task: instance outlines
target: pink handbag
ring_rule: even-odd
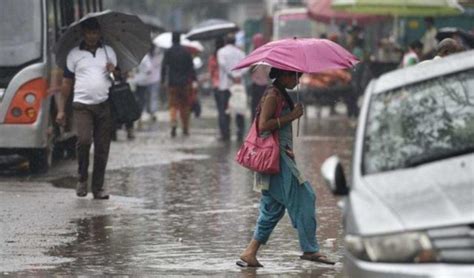
[[[253,171],[265,174],[277,174],[280,170],[280,151],[278,130],[274,130],[271,134],[265,137],[260,137],[258,130],[258,117],[260,113],[258,111],[253,123],[245,140],[236,155],[235,159],[240,165]],[[279,117],[282,109],[283,103],[279,103],[274,116]]]

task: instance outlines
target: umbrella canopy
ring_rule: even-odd
[[[234,23],[230,21],[222,19],[209,19],[200,23],[193,28],[186,34],[186,38],[190,40],[205,40],[214,39],[225,35],[229,33],[238,31],[239,30],[238,26]]]
[[[474,34],[469,33],[464,30],[454,27],[445,27],[438,29],[438,31],[436,37],[437,40],[440,41],[446,38],[452,38],[455,36],[459,36],[462,41],[462,43],[466,46],[470,48],[474,48]]]
[[[343,22],[349,24],[355,23],[361,25],[368,24],[386,19],[387,18],[383,16],[371,15],[333,10],[331,6],[331,0],[308,0],[307,5],[308,11],[308,15],[315,20],[326,23],[341,23]]]
[[[325,39],[304,38],[298,39],[286,39],[270,42],[258,48],[251,53],[237,64],[234,70],[258,64],[265,64],[280,69],[306,73],[316,73],[331,69],[335,69],[350,68],[358,62],[357,58],[341,46],[329,40]]]
[[[378,0],[332,0],[332,9],[351,12],[371,14],[380,14],[402,16],[432,16],[455,15],[463,12],[463,9],[456,0],[386,0],[382,1]]]
[[[166,32],[159,35],[154,39],[153,38],[153,43],[158,47],[166,49],[170,48],[172,45],[172,33],[170,32]],[[204,50],[204,46],[199,42],[186,39],[185,35],[182,34],[180,38],[180,44],[194,52],[201,52]]]
[[[90,13],[78,21],[72,23],[61,37],[55,46],[56,62],[63,69],[66,65],[66,59],[68,54],[71,49],[79,45],[82,40],[82,34],[80,24],[83,21],[93,17],[97,19],[100,25],[102,36],[104,43],[111,46],[117,54],[118,65],[123,72],[128,71],[138,65],[142,59],[149,50],[151,45],[150,32],[149,27],[142,22],[137,16],[107,10],[102,12]]]
[[[165,31],[164,25],[163,24],[160,19],[156,16],[145,15],[143,14],[139,14],[138,17],[153,30],[158,31],[156,32],[161,32]]]

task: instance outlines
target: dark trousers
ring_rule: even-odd
[[[215,90],[214,96],[215,96],[216,103],[218,114],[218,123],[221,136],[222,139],[226,140],[230,139],[230,129],[229,125],[230,121],[230,116],[226,111],[228,107],[228,103],[230,98],[230,91],[226,90],[223,91],[219,90]]]
[[[136,95],[142,112],[145,111],[150,114],[152,114],[151,103],[151,95],[150,86],[142,86],[138,85],[136,88]]]
[[[230,140],[230,115],[227,110],[229,101],[231,94],[229,90],[216,90],[214,96],[215,94],[215,98],[218,112],[218,121],[220,132],[222,139],[226,140]],[[244,115],[240,114],[236,114],[237,136],[238,140],[242,140],[244,135],[245,119]]]
[[[103,188],[106,167],[108,159],[111,137],[111,133],[113,126],[110,110],[109,102],[107,101],[102,103],[93,105],[89,105],[78,103],[73,103],[74,113],[74,123],[76,127],[78,140],[77,145],[78,171],[80,182],[87,182],[88,178],[89,158],[91,144],[94,143],[94,159],[91,188],[94,194],[100,192]]]

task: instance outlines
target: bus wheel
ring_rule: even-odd
[[[43,149],[36,149],[32,151],[31,152],[28,158],[29,162],[29,168],[31,173],[35,174],[39,174],[46,173],[51,165],[52,161],[52,154],[49,148],[45,148]]]

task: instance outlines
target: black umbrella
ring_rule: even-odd
[[[190,40],[208,40],[223,36],[229,33],[238,31],[239,30],[238,26],[234,23],[230,21],[222,19],[209,19],[200,23],[193,28],[186,34],[186,38]]]
[[[164,32],[165,30],[164,26],[160,19],[156,16],[152,16],[143,14],[138,14],[138,16],[146,25],[150,26],[151,29],[158,32]]]
[[[81,19],[71,24],[55,45],[56,62],[61,68],[65,68],[67,55],[71,49],[79,45],[82,40],[82,34],[80,24],[81,22],[90,18],[96,18],[99,22],[104,42],[112,47],[117,55],[118,65],[123,72],[125,72],[137,66],[149,50],[151,46],[150,30],[137,16],[124,13],[107,10],[102,12],[90,13]]]
[[[461,29],[453,27],[443,27],[445,28],[440,28],[437,33],[436,38],[439,42],[440,41],[446,38],[453,38],[454,35],[458,35],[462,40],[464,44],[470,48],[474,48],[474,35]]]

